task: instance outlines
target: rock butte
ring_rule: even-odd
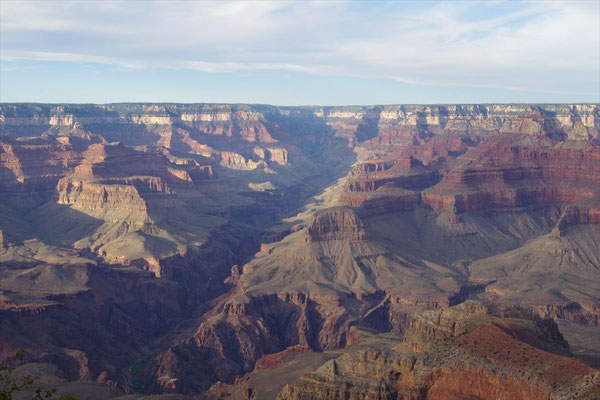
[[[16,350],[25,350],[24,371],[32,370],[59,384],[61,391],[102,392],[103,399],[133,392],[200,394],[203,398],[304,399],[453,399],[457,398],[550,399],[585,399],[600,395],[600,194],[600,106],[591,104],[308,107],[278,107],[263,105],[161,104],[52,105],[2,103],[0,109],[0,361],[17,366]]]

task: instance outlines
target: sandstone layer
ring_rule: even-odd
[[[541,318],[553,318],[578,335],[568,339],[583,343],[600,332],[600,105],[463,105],[433,106],[279,107],[264,105],[160,104],[52,105],[41,104],[0,104],[0,361],[16,363],[16,349],[25,348],[27,362],[56,365],[59,375],[82,381],[97,381],[123,392],[170,393],[232,393],[254,379],[255,369],[265,371],[284,359],[352,350],[285,389],[281,397],[336,396],[343,398],[436,398],[468,396],[514,398],[567,398],[591,393],[598,382],[592,351],[581,348],[586,364],[571,358],[556,326]],[[401,347],[351,350],[367,336],[387,333],[405,337]],[[515,348],[523,354],[501,358],[506,350]],[[464,302],[479,298],[486,307]]]
[[[567,356],[568,346],[552,320],[529,319],[526,312],[515,310],[490,311],[485,305],[464,303],[459,306],[440,311],[430,311],[415,319],[406,333],[403,343],[392,348],[383,350],[371,347],[350,352],[326,363],[315,372],[304,375],[300,380],[285,387],[279,395],[279,399],[312,399],[317,398],[340,399],[456,399],[460,398],[547,399],[587,399],[597,395],[600,386],[600,370],[591,368]]]

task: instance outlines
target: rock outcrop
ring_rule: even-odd
[[[598,105],[506,105],[306,107],[278,107],[262,105],[173,104],[50,105],[38,104],[1,104],[0,119],[0,315],[10,323],[0,325],[0,360],[14,361],[14,349],[25,347],[28,361],[53,363],[72,379],[94,379],[130,392],[195,392],[245,386],[256,368],[278,368],[279,355],[336,354],[337,359],[285,389],[283,398],[455,398],[477,396],[484,398],[579,398],[597,384],[597,371],[571,358],[554,324],[539,318],[559,318],[591,333],[600,322],[600,242],[600,122]],[[405,336],[401,347],[377,347],[365,351],[362,340],[376,332]],[[486,305],[470,303],[471,297],[486,301]]]
[[[365,232],[363,224],[356,212],[351,209],[329,209],[314,215],[306,229],[306,233],[305,242],[340,240],[361,241],[365,239]]]
[[[343,399],[420,399],[424,398],[449,399],[474,397],[479,398],[528,399],[532,398],[565,399],[584,399],[597,394],[600,383],[600,372],[568,356],[568,347],[552,320],[527,319],[526,312],[515,309],[492,312],[482,304],[466,303],[453,308],[427,312],[413,321],[402,344],[386,351],[370,347],[349,352],[325,364],[316,371],[305,375],[299,381],[287,385],[279,395],[279,399],[303,399],[320,398]]]

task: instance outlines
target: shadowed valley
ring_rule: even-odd
[[[61,390],[107,399],[132,393],[193,394],[209,399],[385,399],[524,398],[585,399],[600,395],[600,277],[600,105],[493,105],[310,107],[280,107],[261,105],[171,104],[50,105],[2,103],[0,113],[0,361],[18,366],[17,351],[23,348],[27,367]]]

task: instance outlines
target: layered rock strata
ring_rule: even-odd
[[[317,352],[342,349],[369,330],[400,334],[408,329],[403,350],[376,349],[363,355],[376,370],[368,371],[350,355],[287,389],[290,396],[307,394],[370,398],[434,396],[527,397],[580,396],[596,381],[587,368],[564,357],[566,349],[551,324],[528,316],[483,312],[420,314],[477,297],[501,305],[520,305],[538,316],[560,318],[591,330],[598,325],[600,247],[598,243],[600,178],[599,105],[492,105],[329,107],[281,107],[250,105],[175,104],[40,105],[36,104],[1,104],[0,109],[0,289],[3,331],[0,352],[2,359],[12,360],[17,347],[26,347],[29,361],[51,361],[76,379],[97,379],[128,391],[198,392],[217,382],[235,383],[238,377],[253,370],[257,362],[295,347]],[[538,374],[532,361],[497,355],[510,348],[523,350],[524,357],[576,371],[562,379],[550,365]],[[125,341],[123,333],[137,337],[114,350],[106,350],[107,343]],[[43,325],[48,323],[57,334],[44,336]],[[81,314],[90,330],[78,331]],[[470,381],[469,394],[455,382]],[[506,390],[496,384],[504,378]]]
[[[527,399],[531,398],[566,399],[584,399],[597,394],[600,383],[600,371],[567,356],[568,346],[551,320],[532,320],[527,318],[526,313],[506,310],[498,315],[490,314],[486,306],[469,303],[453,308],[426,313],[414,320],[406,334],[403,343],[390,350],[371,348],[352,351],[326,363],[316,371],[305,375],[300,380],[285,387],[279,395],[279,399],[306,399],[319,398],[342,399],[420,399],[424,398],[449,399],[474,397],[479,398]]]

